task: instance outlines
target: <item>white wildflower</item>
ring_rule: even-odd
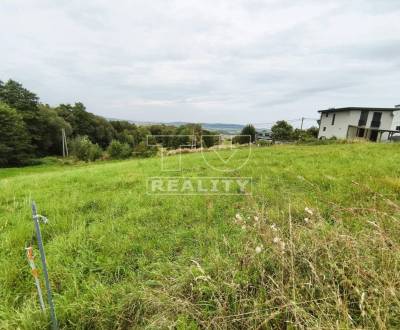
[[[276,232],[277,230],[276,225],[274,222],[270,227],[272,230]]]
[[[243,221],[243,219],[239,213],[237,213],[235,217],[237,219],[235,220],[242,221]]]
[[[313,213],[312,209],[311,209],[307,207],[306,206],[305,210],[308,214],[313,215]]]
[[[259,221],[259,217],[258,216],[254,216],[254,219],[257,223]]]
[[[307,218],[304,218],[305,223],[309,223],[309,220],[311,219]]]
[[[274,237],[273,242],[274,243],[278,245],[282,252],[282,254],[285,250],[286,245],[285,242],[278,237]]]
[[[258,254],[262,252],[262,247],[261,246],[257,246],[255,250],[256,253]]]
[[[277,244],[281,241],[279,237],[274,237],[273,242]]]

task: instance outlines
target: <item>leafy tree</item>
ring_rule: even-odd
[[[112,125],[115,132],[115,139],[123,143],[126,143],[133,147],[134,144],[134,137],[136,129],[136,125],[132,124],[127,121],[111,121],[110,124]]]
[[[133,155],[132,154],[132,148],[126,143],[122,143],[117,140],[112,140],[110,144],[107,149],[107,152],[110,157],[114,159],[123,159],[128,158]]]
[[[135,146],[143,142],[145,144],[147,144],[147,137],[152,134],[151,133],[147,127],[143,126],[139,126],[135,132],[134,138],[134,142]]]
[[[254,142],[256,137],[256,130],[254,126],[250,124],[248,124],[242,129],[241,134],[242,135],[249,135],[251,139],[251,142]]]
[[[278,121],[271,129],[273,141],[274,140],[289,141],[293,139],[293,135],[294,131],[292,126],[288,123],[285,121]]]
[[[39,102],[39,98],[33,93],[26,89],[19,83],[15,81],[10,79],[4,85],[0,80],[0,99],[11,107],[15,109],[20,112],[26,113],[33,112],[37,110],[37,106]]]
[[[318,138],[319,128],[315,126],[311,126],[313,127],[308,128],[306,131],[309,136],[316,138]]]
[[[35,94],[26,89],[19,83],[10,79],[4,84],[0,84],[0,100],[12,107],[21,115],[25,123],[32,144],[36,150],[39,148],[43,128],[40,121],[40,116],[38,112],[38,105],[39,99]]]
[[[234,143],[245,144],[251,143],[255,141],[256,137],[256,130],[254,126],[250,124],[247,124],[241,131],[240,136],[235,137],[232,142]]]
[[[44,156],[52,154],[61,154],[61,129],[64,128],[68,134],[71,130],[71,127],[63,118],[59,117],[56,111],[47,105],[40,104],[39,99],[36,95],[25,88],[19,83],[13,80],[9,80],[4,84],[0,83],[0,99],[16,110],[22,117],[25,123],[25,126],[36,156]]]
[[[94,121],[95,128],[95,132],[94,141],[100,145],[101,147],[106,148],[110,143],[114,137],[115,136],[115,132],[112,126],[109,121],[104,118],[100,116],[95,116]]]
[[[217,133],[206,130],[202,130],[202,133],[203,147],[209,148],[219,143],[219,136]]]
[[[184,132],[178,133],[177,127],[168,125],[160,124],[162,125],[151,125],[149,128],[150,134],[154,137],[154,141],[158,144],[162,145],[165,148],[178,148],[182,145],[188,144],[189,139],[182,137],[177,137],[178,134],[182,134]]]
[[[79,102],[73,105],[67,104],[63,104],[56,108],[57,113],[67,121],[72,126],[72,134],[74,137],[79,136],[87,136],[92,142],[100,145],[101,147],[106,148],[114,137],[115,135],[115,131],[111,123],[104,118],[93,114],[89,112],[87,112],[85,106]]]
[[[38,123],[41,127],[41,131],[40,140],[37,141],[37,153],[39,156],[52,155],[62,155],[62,141],[61,132],[63,128],[68,136],[70,136],[72,131],[70,124],[65,121],[62,117],[58,116],[57,112],[52,108],[48,105],[39,104],[38,109]]]
[[[17,113],[17,111],[3,102],[0,102],[0,166],[9,166],[22,165],[27,162],[31,155],[30,152],[31,147],[29,141],[29,137],[27,133],[25,125],[21,115]]]

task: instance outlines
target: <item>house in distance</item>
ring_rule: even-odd
[[[323,139],[335,138],[342,139],[365,139],[376,142],[392,140],[395,134],[400,132],[400,105],[390,108],[379,108],[357,107],[333,108],[317,111],[321,114],[318,138]]]

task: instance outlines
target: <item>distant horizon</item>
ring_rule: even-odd
[[[252,123],[248,123],[240,124],[235,123],[215,122],[202,122],[192,121],[194,122],[186,121],[175,120],[167,121],[154,121],[138,120],[126,119],[110,117],[105,117],[106,119],[111,120],[117,120],[141,123],[158,123],[163,124],[180,123],[184,124],[188,123],[199,124],[216,124],[238,126],[244,126]]]
[[[242,128],[245,126],[250,124],[255,126],[256,129],[268,129],[277,122],[263,123],[253,123],[249,122],[240,124],[235,123],[213,122],[206,122],[184,121],[139,121],[127,119],[117,118],[103,117],[110,121],[127,121],[131,123],[146,125],[160,124],[161,125],[178,125],[193,124],[197,124],[211,126],[219,126],[217,125],[226,126],[230,126],[238,128]],[[286,121],[294,127],[300,126],[301,120],[302,119],[290,120],[281,119],[284,121]],[[304,127],[307,128],[314,126],[318,126],[315,118],[315,124],[310,126],[310,122],[304,121]],[[293,125],[294,121],[299,123],[299,125]],[[310,120],[310,118],[304,118]]]

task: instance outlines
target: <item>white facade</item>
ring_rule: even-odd
[[[320,126],[318,138],[323,139],[336,138],[341,139],[364,138],[374,141],[384,141],[389,139],[395,132],[400,130],[400,108],[341,108],[339,109],[335,109],[321,110]]]
[[[392,130],[398,131],[400,127],[400,108],[399,111],[394,111],[393,115],[393,119],[391,127],[391,131]]]

